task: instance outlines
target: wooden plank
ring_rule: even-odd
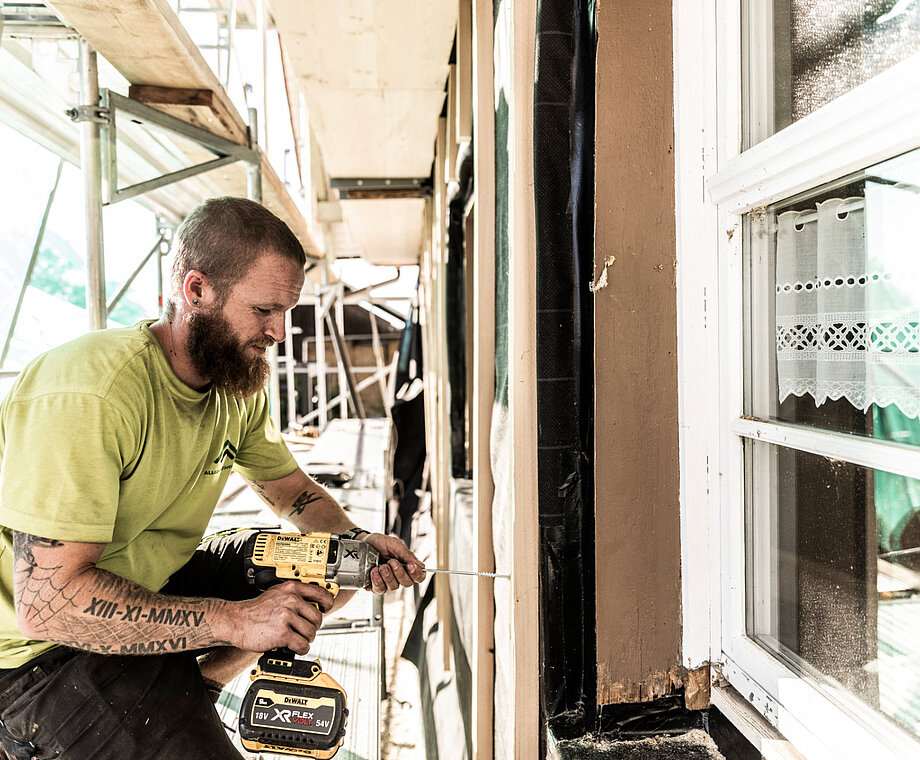
[[[473,93],[473,0],[459,0],[456,43],[457,77],[456,95],[457,95],[455,132],[458,143],[472,141],[473,123],[472,111]]]
[[[596,274],[600,274],[609,260],[608,285],[594,292],[596,330],[594,338],[596,414],[595,423],[596,557],[597,691],[599,704],[644,701],[672,694],[682,686],[681,645],[682,641],[679,437],[677,354],[677,316],[673,108],[672,7],[648,0],[628,6],[608,2],[599,5],[596,88],[597,117],[596,166]],[[649,176],[660,178],[660,182],[648,183]]]
[[[176,103],[168,107],[178,109],[177,116],[189,115],[189,108],[199,120],[204,107],[214,114],[220,129],[216,131],[208,121],[195,124],[241,144],[248,144],[248,128],[217,78],[184,28],[167,0],[133,0],[129,4],[118,0],[54,0],[52,8],[133,85],[142,85],[149,89],[140,91],[154,97],[166,98],[168,94],[150,88],[165,90],[203,91],[211,93],[208,106]],[[302,213],[268,161],[262,153],[263,203],[290,226],[303,245],[308,256],[316,258],[322,255]],[[246,165],[237,163],[201,176],[202,183],[215,195],[246,196]],[[209,96],[197,95],[198,101]],[[192,211],[191,205],[182,212]],[[195,96],[187,95],[194,102]]]
[[[480,571],[494,571],[492,511],[494,488],[492,477],[490,440],[495,387],[495,171],[493,65],[493,19],[492,0],[478,0],[472,9],[474,53],[472,81],[476,103],[474,174],[475,205],[473,250],[469,259],[473,272],[474,324],[472,334],[474,358],[472,439],[474,443],[473,471],[475,566]],[[481,760],[491,760],[493,753],[495,641],[494,583],[482,578],[477,582],[473,599],[473,651],[471,655],[472,687],[472,756]]]
[[[278,28],[282,30],[286,53],[309,104],[311,120],[319,138],[331,176],[425,176],[429,174],[452,41],[455,33],[457,8],[455,2],[432,2],[428,0],[403,0],[391,5],[363,0],[271,0],[271,10]]]
[[[246,125],[167,0],[133,0],[129,4],[119,0],[54,0],[48,4],[101,55],[107,59],[130,83],[173,88],[203,89],[213,91],[223,113],[233,120],[235,133],[246,134]]]
[[[167,87],[148,85],[130,85],[128,97],[151,106],[195,126],[212,132],[217,135],[241,145],[248,145],[248,130],[240,131],[234,116],[226,111],[223,104],[213,91],[200,89]]]
[[[426,203],[425,212],[425,227],[427,232],[419,263],[419,322],[421,329],[422,347],[423,357],[427,357],[423,365],[423,383],[426,402],[424,406],[425,424],[426,461],[422,487],[428,486],[433,496],[435,492],[433,481],[432,466],[436,456],[435,433],[436,412],[435,407],[434,375],[433,358],[433,350],[431,331],[432,251],[435,238],[434,227],[434,199],[430,198]],[[433,516],[437,506],[432,499]]]
[[[435,513],[437,533],[436,540],[438,560],[444,567],[449,566],[450,508],[450,430],[445,318],[446,314],[446,250],[444,242],[446,231],[446,175],[443,170],[447,146],[450,119],[440,118],[438,124],[433,194],[436,217],[434,221],[435,240],[433,245],[436,289],[435,316],[437,346],[435,356],[437,418],[436,423],[436,442],[437,458],[433,469],[438,505]],[[441,631],[449,631],[451,624],[450,585],[447,574],[438,574],[435,579],[436,605]],[[451,636],[443,634],[443,667],[446,672],[450,671]]]
[[[531,758],[540,757],[539,608],[538,588],[539,562],[538,493],[536,347],[536,256],[533,157],[534,72],[537,0],[517,0],[512,8],[514,53],[511,131],[513,138],[513,159],[509,170],[511,178],[511,241],[509,271],[509,400],[511,427],[512,495],[512,638],[514,642],[514,693],[511,699],[514,709],[513,733],[514,757]]]
[[[447,112],[445,137],[446,143],[444,156],[445,164],[445,183],[457,182],[457,164],[458,146],[456,134],[456,127],[457,119],[456,114],[457,66],[452,64],[449,68],[447,100]]]

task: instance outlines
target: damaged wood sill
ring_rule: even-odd
[[[692,670],[679,666],[663,671],[651,673],[643,681],[616,681],[605,686],[599,677],[598,694],[598,704],[621,704],[646,702],[679,693],[683,688],[686,708],[690,710],[700,710],[708,708],[710,703],[710,670],[709,663]]]

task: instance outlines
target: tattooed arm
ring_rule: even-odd
[[[292,523],[299,531],[306,533],[317,531],[341,532],[350,528],[356,527],[347,514],[326,489],[298,468],[294,473],[283,478],[271,481],[261,481],[247,480],[250,486],[276,514]]]
[[[339,533],[350,528],[357,527],[342,508],[323,487],[298,468],[292,475],[272,481],[248,481],[250,485],[278,516],[288,520],[301,532],[325,531]],[[389,560],[387,564],[371,571],[371,591],[379,593],[420,582],[425,578],[422,562],[397,538],[373,532],[364,539]],[[352,596],[353,592],[341,591],[336,600],[336,608]]]
[[[226,644],[248,651],[259,652],[284,645],[302,654],[307,651],[323,619],[311,602],[316,601],[328,610],[333,598],[321,588],[293,582],[278,585],[253,601],[231,602],[216,599],[176,597],[159,594],[96,566],[105,544],[61,541],[13,532],[14,594],[19,630],[30,639],[51,641],[79,649],[108,654],[146,654],[192,650]]]

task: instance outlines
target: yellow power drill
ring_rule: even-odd
[[[334,756],[344,741],[348,712],[345,692],[333,678],[322,671],[319,661],[298,660],[290,649],[276,649],[262,655],[250,675],[252,682],[244,697],[239,716],[240,738],[245,749],[296,755],[326,760]],[[245,547],[245,567],[249,582],[263,590],[275,584],[290,580],[319,584],[335,597],[340,588],[361,589],[368,587],[370,571],[379,564],[379,553],[366,543],[322,532],[308,534],[259,532],[249,538]]]

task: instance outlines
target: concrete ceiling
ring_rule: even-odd
[[[457,19],[457,0],[271,0],[271,11],[299,89],[303,92],[327,175],[331,178],[413,178],[430,176],[438,120],[444,100],[444,90]],[[370,263],[396,265],[417,263],[423,237],[422,201],[411,199],[353,200],[343,202],[344,221],[352,240]]]

